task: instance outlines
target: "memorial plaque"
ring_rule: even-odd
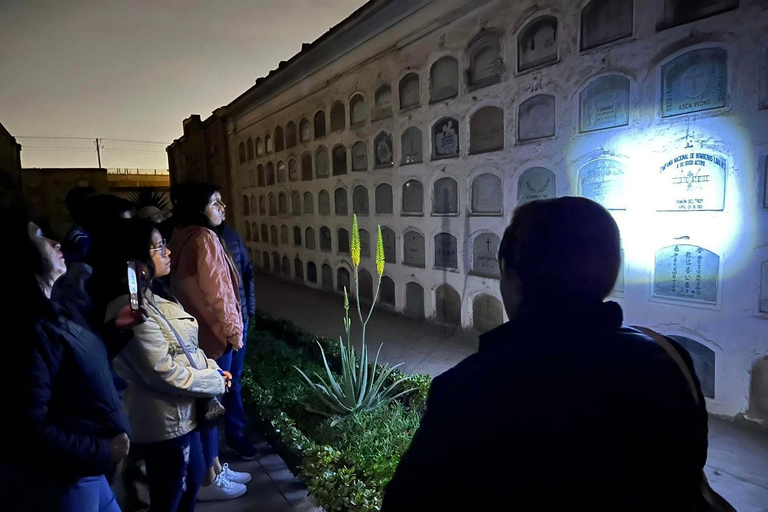
[[[656,253],[654,273],[654,296],[666,298],[689,300],[713,304],[717,303],[718,297],[719,265],[720,260],[719,256],[698,246],[681,244],[663,248]]]
[[[259,211],[260,215],[266,215],[267,213],[267,202],[266,197],[262,195],[259,200]]]
[[[302,154],[301,161],[301,181],[310,181],[313,179],[312,158],[310,153],[306,152]]]
[[[285,132],[286,148],[290,149],[297,145],[297,139],[296,124],[292,121],[287,123]]]
[[[355,95],[350,101],[350,125],[356,125],[364,123],[366,119],[365,104],[364,99],[362,95]]]
[[[326,133],[326,119],[324,111],[320,111],[315,114],[314,120],[314,124],[315,138],[325,137]]]
[[[269,198],[269,215],[272,216],[276,216],[277,214],[277,199],[275,195],[270,193]]]
[[[480,109],[470,118],[470,153],[475,154],[489,152],[503,149],[504,145],[504,114],[502,109],[497,107],[489,106]]]
[[[624,293],[625,289],[625,260],[624,249],[621,249],[620,256],[620,266],[619,271],[616,282],[614,286],[614,292]]]
[[[486,37],[472,48],[472,54],[470,58],[470,83],[474,85],[495,83],[501,75],[503,63],[501,56],[501,49],[497,38]]]
[[[384,227],[382,230],[382,235],[384,251],[385,261],[387,263],[395,264],[397,262],[396,253],[397,255],[396,244],[396,237],[394,231],[388,228]]]
[[[314,214],[314,206],[313,197],[311,192],[305,192],[303,196],[303,213],[308,215]]]
[[[325,148],[322,147],[317,150],[315,158],[316,174],[316,178],[327,178],[329,175],[329,162],[328,153]]]
[[[352,168],[353,172],[364,171],[368,170],[368,165],[367,148],[365,142],[359,141],[352,146]]]
[[[502,191],[501,178],[492,174],[488,173],[481,175],[474,179],[472,186],[472,212],[476,214],[502,214]]]
[[[382,131],[375,139],[374,143],[375,157],[375,168],[392,167],[393,165],[393,147],[392,136]]]
[[[280,275],[281,271],[281,263],[279,254],[277,252],[273,252],[272,255],[272,270],[275,275]]]
[[[360,215],[369,215],[369,210],[368,191],[365,186],[360,185],[353,188],[353,213]]]
[[[395,286],[394,282],[390,277],[384,276],[381,281],[380,294],[380,301],[384,304],[386,304],[394,307],[396,305],[396,301]]]
[[[410,127],[403,132],[401,139],[402,160],[400,164],[405,165],[420,163],[423,161],[422,138],[422,133],[417,127]]]
[[[592,0],[582,9],[581,18],[581,50],[587,50],[633,35],[633,0]]]
[[[458,254],[456,237],[448,233],[442,233],[435,236],[435,267],[446,269],[454,269],[458,268]]]
[[[610,210],[626,210],[625,176],[626,168],[623,163],[613,159],[602,158],[593,160],[582,167],[579,172],[579,195],[593,200]]]
[[[288,215],[289,208],[288,207],[288,203],[287,194],[283,193],[279,193],[279,214],[282,215]]]
[[[618,75],[611,75],[595,79],[580,93],[580,132],[587,132],[627,125],[629,124],[629,106],[630,84],[629,79]]]
[[[486,332],[496,328],[503,323],[503,307],[501,301],[487,294],[479,294],[473,301],[473,327],[480,332]]]
[[[761,276],[760,299],[760,312],[768,313],[768,261],[762,263],[761,268]]]
[[[525,171],[520,177],[518,181],[518,189],[517,194],[518,204],[521,205],[529,201],[547,199],[556,197],[556,178],[553,172],[543,167],[534,167]]]
[[[409,266],[421,268],[425,268],[425,239],[421,234],[415,231],[409,231],[405,233],[403,242],[404,246],[404,253],[403,264]]]
[[[331,232],[328,227],[323,226],[320,230],[320,250],[326,252],[332,252],[332,243]]]
[[[316,250],[316,243],[315,232],[313,228],[307,228],[305,231],[305,248],[309,250]]]
[[[347,289],[348,294],[352,296],[353,291],[350,285],[350,275],[349,271],[345,268],[342,267],[337,270],[337,290],[342,293]]]
[[[291,159],[288,164],[288,169],[289,179],[292,183],[299,180],[298,169],[297,161],[295,159]]]
[[[402,214],[423,214],[423,196],[424,196],[422,184],[416,180],[409,180],[403,185],[402,194]]]
[[[318,195],[319,211],[319,215],[330,215],[330,197],[328,192],[324,190],[321,190]]]
[[[298,259],[294,259],[294,270],[295,278],[300,281],[304,281],[304,269],[302,260]]]
[[[370,258],[371,254],[370,247],[370,236],[368,231],[363,229],[359,230],[361,253],[361,257]]]
[[[432,129],[433,143],[433,159],[453,158],[459,156],[459,125],[457,120],[452,118],[444,118],[435,123]]]
[[[282,127],[276,127],[274,134],[274,142],[275,152],[282,152],[285,148],[284,133]]]
[[[266,179],[264,167],[262,165],[258,165],[257,167],[258,181],[258,187],[262,187],[266,186]]]
[[[309,121],[307,118],[303,118],[300,123],[299,129],[300,133],[300,140],[302,143],[311,141],[311,126]]]
[[[500,278],[500,270],[498,258],[498,253],[500,241],[497,235],[490,233],[485,233],[476,237],[473,242],[473,250],[472,273],[483,277]]]
[[[334,176],[347,174],[348,167],[347,166],[347,152],[346,148],[342,145],[337,145],[333,150],[333,174]]]
[[[702,150],[681,153],[673,156],[663,164],[658,175],[655,192],[658,211],[722,211],[724,207],[727,165],[726,159],[719,155]]]
[[[284,277],[291,277],[291,263],[288,257],[287,256],[283,256],[282,260],[281,273]]]
[[[293,233],[294,245],[297,246],[301,247],[302,245],[302,235],[301,228],[297,226],[293,226]]]
[[[358,285],[360,297],[361,300],[370,303],[373,301],[373,281],[371,273],[364,269],[360,268],[358,271]]]
[[[400,106],[400,110],[420,105],[420,93],[419,76],[415,73],[410,73],[401,79],[399,86]]]
[[[441,58],[433,64],[430,73],[430,97],[432,102],[444,100],[458,95],[458,61],[452,57],[447,56]]]
[[[280,243],[283,245],[288,245],[289,243],[289,231],[287,225],[282,225],[280,231]]]
[[[271,135],[267,134],[266,136],[265,134],[265,139],[266,153],[270,154],[274,152],[274,148],[273,141]]]
[[[343,103],[337,101],[333,105],[331,109],[330,119],[331,127],[331,132],[342,131],[346,128],[345,112],[345,108]]]
[[[263,265],[262,269],[266,272],[270,272],[271,271],[270,266],[270,257],[269,253],[265,251],[263,254],[263,260],[262,258]]]
[[[391,117],[392,113],[391,89],[389,85],[382,85],[377,91],[375,97],[375,118],[378,120]]]
[[[297,191],[293,191],[291,194],[291,207],[292,215],[296,216],[300,216],[302,211],[301,200],[301,194]]]
[[[542,17],[533,21],[522,31],[518,37],[518,71],[523,71],[557,61],[558,57],[557,28],[557,19],[553,17]]]
[[[339,216],[344,216],[348,215],[347,191],[343,188],[336,189],[334,194],[335,210],[335,214]]]
[[[275,176],[275,170],[274,165],[272,162],[268,162],[266,166],[267,182],[267,186],[270,186],[275,184],[276,183]]]
[[[458,198],[457,185],[456,181],[451,178],[441,178],[435,182],[434,189],[434,214],[454,214],[458,213]]]
[[[406,314],[419,318],[423,318],[425,315],[424,298],[424,290],[422,286],[415,282],[406,283],[406,303],[405,310]]]
[[[324,264],[321,269],[322,275],[322,284],[323,288],[330,290],[334,290],[333,281],[333,273],[332,269],[328,264]]]
[[[317,283],[317,271],[315,263],[311,262],[310,261],[307,265],[307,281],[311,283]]]
[[[268,227],[266,224],[262,224],[261,227],[261,239],[263,243],[268,243],[269,241],[269,232]]]
[[[523,141],[555,136],[555,125],[556,105],[554,96],[546,95],[537,95],[527,100],[520,105],[519,109],[518,124],[519,140]]]
[[[377,214],[393,214],[393,194],[392,187],[388,184],[381,184],[376,187],[375,192],[375,209]]]
[[[350,254],[350,243],[349,232],[345,229],[342,228],[337,231],[337,249],[339,253],[346,254]]]
[[[436,306],[436,320],[441,323],[453,325],[460,323],[461,319],[461,298],[454,288],[449,285],[445,284],[437,288],[435,292]]]
[[[258,138],[256,141],[255,145],[256,153],[257,156],[261,156],[264,155],[265,150],[264,148],[264,144],[262,140],[263,139]]]
[[[726,103],[727,83],[727,72],[726,51],[718,48],[710,48],[691,51],[662,66],[662,89],[663,93],[662,116],[667,117],[683,114],[725,107]]]

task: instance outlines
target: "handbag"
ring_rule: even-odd
[[[210,397],[206,398],[196,398],[198,427],[205,427],[210,425],[225,414],[226,410],[217,397]],[[195,370],[199,369],[196,362],[189,352],[185,344],[176,330],[165,316],[156,305],[148,301],[155,312],[161,317],[172,332],[190,364]]]
[[[694,398],[695,403],[701,408],[705,406],[700,401],[696,382],[687,365],[678,351],[667,338],[648,328],[637,326],[630,326],[634,329],[637,330],[653,339],[670,357],[679,368],[688,384]],[[699,505],[696,509],[697,512],[736,512],[736,509],[724,498],[712,489],[708,481],[706,474],[702,470],[702,477],[700,487],[700,500]]]

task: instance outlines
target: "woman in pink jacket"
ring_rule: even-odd
[[[224,356],[243,347],[243,323],[238,288],[239,276],[236,266],[218,235],[213,229],[223,221],[225,207],[215,186],[208,184],[190,183],[176,186],[172,193],[176,223],[169,246],[171,254],[171,268],[170,287],[172,292],[187,311],[199,321],[199,345],[206,355],[216,360],[222,370],[229,372],[232,358]],[[209,474],[198,496],[201,501],[226,499],[238,497],[228,491],[232,488],[224,480],[226,474],[218,458],[218,434],[215,425],[200,433]]]

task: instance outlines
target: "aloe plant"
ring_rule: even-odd
[[[380,226],[378,226],[376,252],[376,265],[378,280],[373,302],[365,318],[360,304],[358,275],[361,253],[360,241],[357,217],[353,215],[351,254],[353,268],[356,306],[361,325],[361,349],[359,358],[352,342],[349,296],[345,286],[344,291],[344,303],[345,315],[343,320],[346,337],[346,343],[340,335],[339,344],[341,363],[341,373],[338,377],[331,371],[325,352],[319,343],[326,375],[313,374],[318,379],[314,381],[299,368],[294,367],[308,383],[323,407],[315,408],[306,403],[305,406],[309,411],[333,418],[332,425],[336,425],[350,414],[361,411],[372,410],[411,391],[409,390],[398,392],[400,385],[405,379],[401,378],[395,382],[385,386],[389,375],[403,363],[390,367],[386,364],[379,370],[378,362],[383,342],[379,347],[373,365],[369,364],[369,355],[366,338],[366,328],[370,319],[378,297],[385,264],[383,240]]]

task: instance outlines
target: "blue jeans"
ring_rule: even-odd
[[[61,484],[53,482],[40,482],[39,475],[33,478],[18,471],[10,472],[0,471],[4,480],[0,485],[0,510],[7,512],[35,511],[40,510],[62,512],[122,512],[104,475],[84,477],[71,484]]]
[[[232,374],[232,385],[222,397],[222,404],[226,410],[224,422],[226,438],[229,445],[234,448],[243,438],[244,434],[243,432],[247,422],[243,404],[241,388],[241,380],[246,354],[245,333],[243,348],[236,352],[229,348],[216,362],[223,370],[228,371]],[[248,321],[244,320],[244,332],[247,333]]]
[[[203,458],[200,435],[196,430],[180,437],[160,442],[143,444],[141,445],[145,458],[147,476],[149,484],[150,503],[149,512],[193,512],[197,499],[197,494],[206,470]]]
[[[105,476],[89,477],[82,478],[63,492],[59,497],[59,506],[57,510],[64,512],[120,512],[121,510],[109,485]]]

